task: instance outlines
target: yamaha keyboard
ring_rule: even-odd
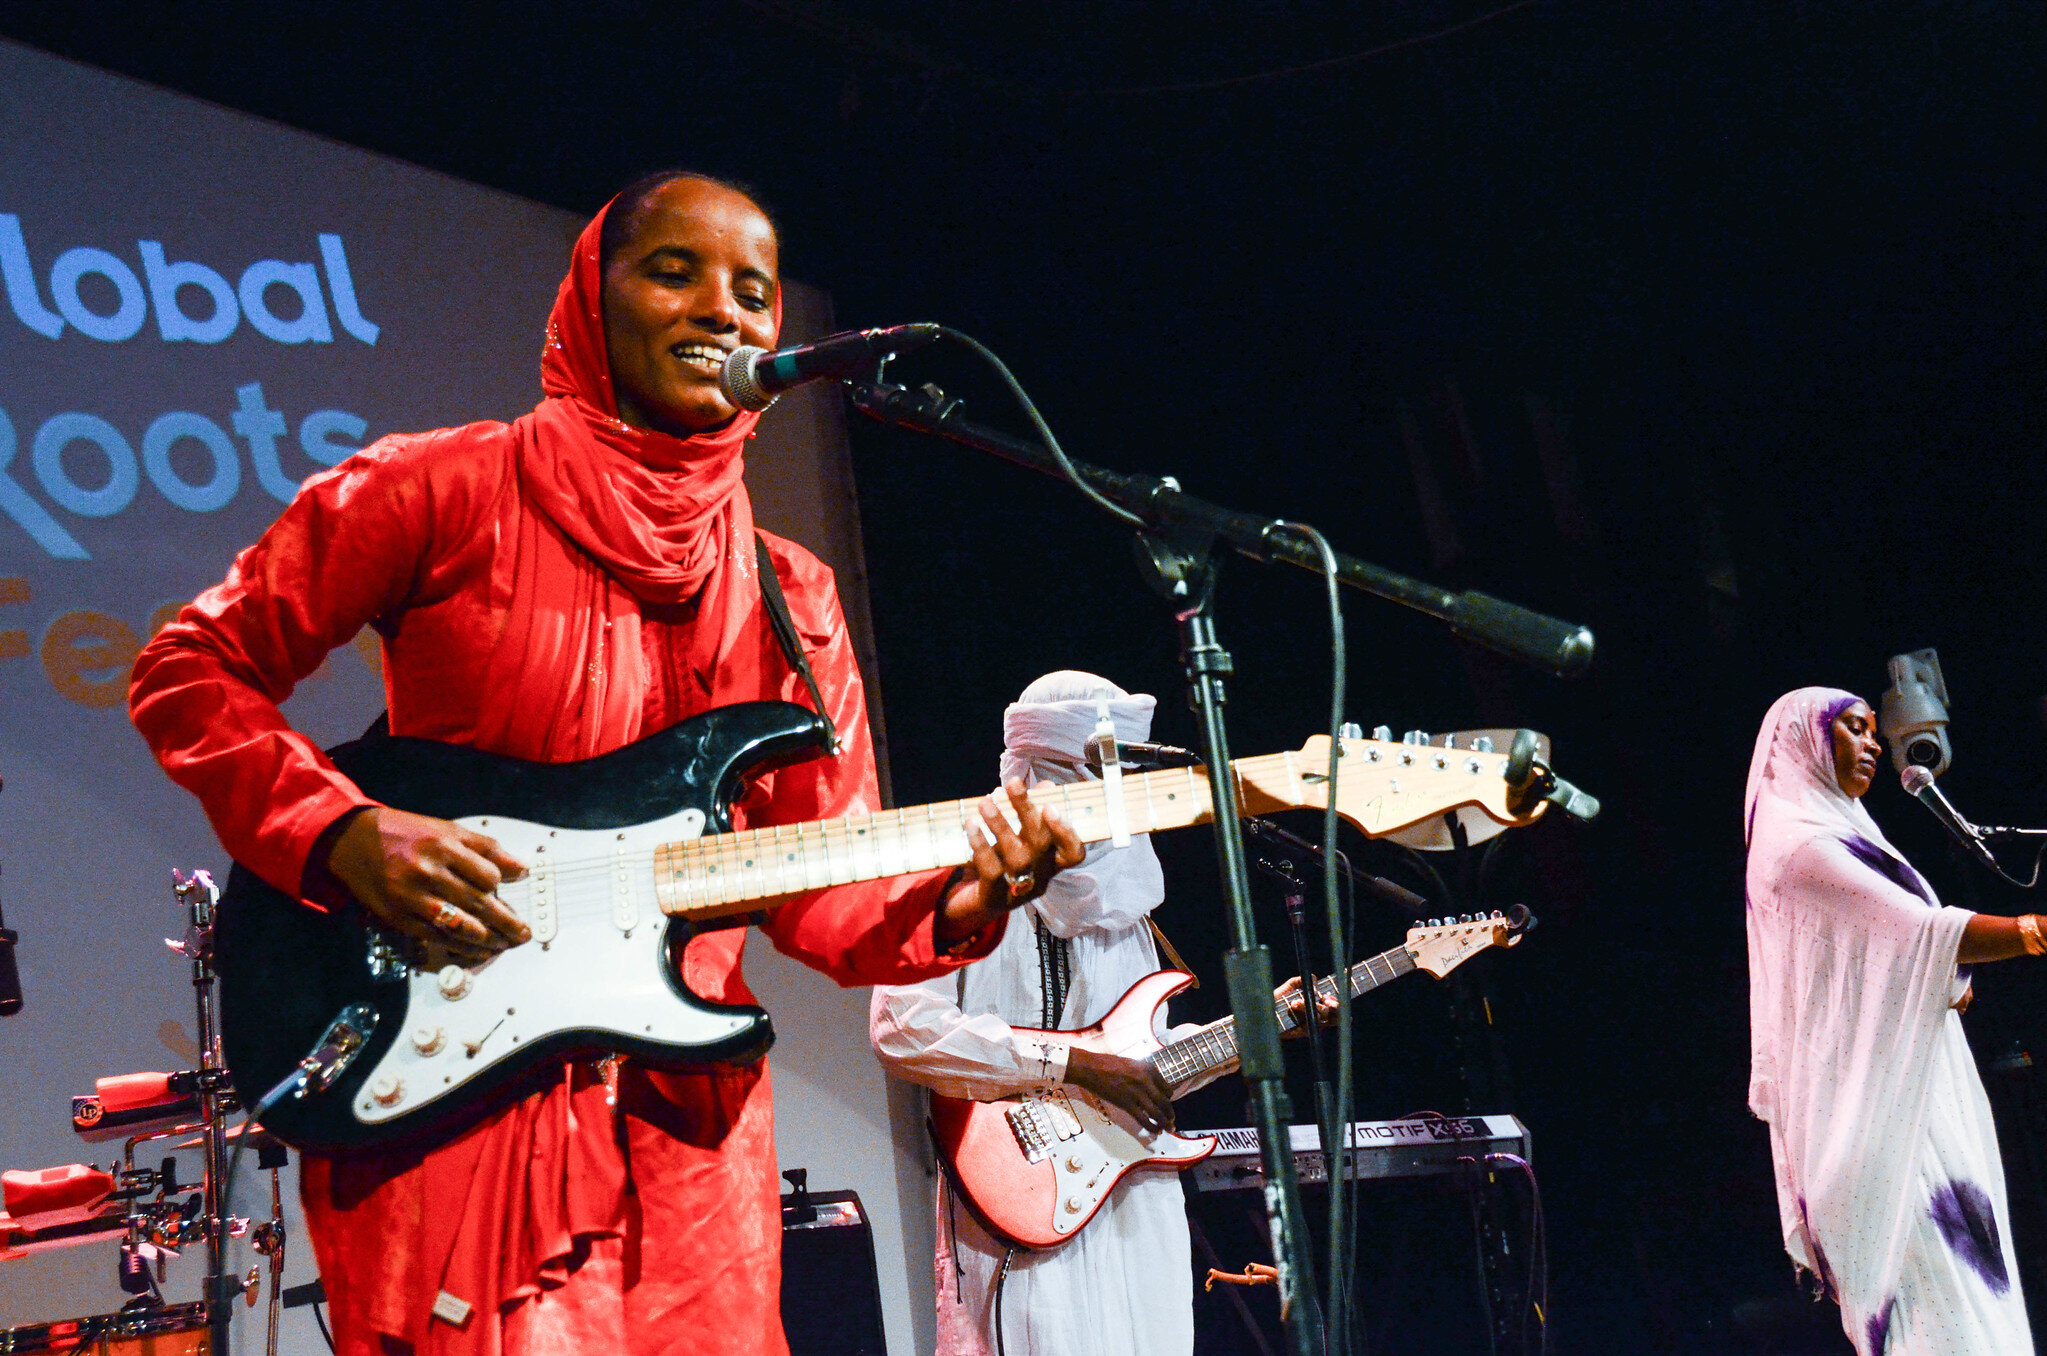
[[[1348,1179],[1363,1180],[1428,1176],[1456,1172],[1461,1160],[1483,1160],[1486,1155],[1504,1153],[1531,1158],[1529,1130],[1512,1114],[1353,1123],[1347,1135]],[[1180,1132],[1190,1137],[1211,1136],[1217,1141],[1214,1152],[1187,1170],[1195,1189],[1202,1191],[1233,1191],[1262,1188],[1264,1181],[1258,1133],[1253,1127]],[[1328,1183],[1329,1177],[1316,1125],[1293,1125],[1290,1132],[1297,1177],[1302,1186]]]

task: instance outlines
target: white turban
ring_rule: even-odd
[[[1119,741],[1142,742],[1148,738],[1156,699],[1148,694],[1132,695],[1102,677],[1081,671],[1061,670],[1034,680],[1004,712],[1004,749],[999,766],[1003,780],[1018,776],[1029,786],[1041,782],[1061,784],[1098,779],[1085,762],[1085,744],[1094,734],[1101,704],[1105,700]],[[1032,904],[1053,934],[1069,939],[1084,931],[1117,932],[1139,923],[1164,898],[1163,873],[1148,835],[1138,833],[1127,848],[1115,849],[1106,841],[1092,845],[1083,864],[1060,872]]]

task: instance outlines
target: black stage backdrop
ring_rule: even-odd
[[[590,20],[557,6],[5,6],[0,30],[28,42],[554,204],[589,211],[633,172],[675,161],[756,181],[784,224],[788,270],[830,288],[844,324],[945,320],[1006,355],[1075,453],[1121,468],[1172,473],[1202,496],[1320,524],[1339,547],[1448,584],[1476,586],[1592,624],[1601,642],[1595,675],[1568,686],[1515,671],[1386,606],[1351,597],[1352,719],[1404,729],[1530,724],[1554,735],[1561,769],[1607,801],[1596,827],[1544,826],[1514,846],[1495,895],[1534,906],[1545,924],[1519,952],[1483,963],[1503,1059],[1478,1086],[1533,1126],[1549,1215],[1558,1351],[1754,1351],[1758,1304],[1795,1293],[1777,1241],[1765,1132],[1745,1113],[1746,1008],[1737,806],[1756,723],[1777,692],[1817,681],[1877,694],[1889,653],[1938,646],[1957,711],[1951,793],[1979,820],[2044,821],[2040,513],[2047,193],[2038,86],[2047,10],[1999,3],[1725,4],[1548,0],[1374,59],[1215,88],[1112,93],[1299,66],[1478,19],[1494,7],[1461,1],[931,7],[864,0],[749,0],[726,6],[614,6]],[[1084,666],[1162,696],[1160,737],[1187,741],[1170,623],[1136,581],[1122,537],[1058,487],[946,446],[856,425],[856,458],[899,799],[957,796],[989,781],[1001,705],[1043,669]],[[1239,660],[1229,717],[1241,751],[1299,744],[1326,706],[1326,631],[1314,580],[1233,561],[1222,583],[1221,628]],[[1464,1108],[1445,991],[1411,979],[1360,1010],[1359,1112]],[[1992,1067],[2047,1044],[2047,974],[2022,963],[1981,971],[1971,1027],[2022,1197],[2040,1145],[2021,1112],[2038,1071]],[[1223,928],[1204,835],[1162,843],[1174,893],[1161,919],[1205,978],[1188,1015],[1217,1012]],[[1469,1267],[1469,1241],[1388,1207],[1367,1216],[1367,1270],[1433,1282]],[[2030,898],[1955,871],[1925,816],[1886,784],[1872,809],[1952,901],[2011,911]],[[1368,1314],[1377,1350],[1403,1350],[1469,1322],[1383,1300]],[[998,391],[943,354],[904,370],[941,381],[986,422],[1013,422]],[[1183,1105],[1187,1124],[1243,1124],[1229,1087]],[[1399,920],[1364,908],[1360,942],[1391,945]],[[2047,1247],[2021,1206],[2021,1256]]]

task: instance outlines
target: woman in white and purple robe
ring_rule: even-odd
[[[2008,919],[1940,905],[1931,887],[1889,844],[1859,801],[1875,774],[1880,750],[1869,705],[1844,690],[1806,687],[1780,697],[1763,720],[1745,796],[1747,924],[1751,988],[1751,1111],[1769,1125],[1784,1243],[1796,1267],[1813,1275],[1840,1304],[1845,1331],[1863,1356],[2032,1356],[2033,1348],[2011,1240],[2006,1188],[1991,1112],[1958,1015],[1970,997],[1968,966],[2047,951],[2037,915]]]

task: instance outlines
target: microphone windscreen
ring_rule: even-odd
[[[1933,775],[1927,767],[1916,764],[1908,764],[1900,773],[1901,784],[1907,793],[1916,796],[1933,784],[1934,779]]]

